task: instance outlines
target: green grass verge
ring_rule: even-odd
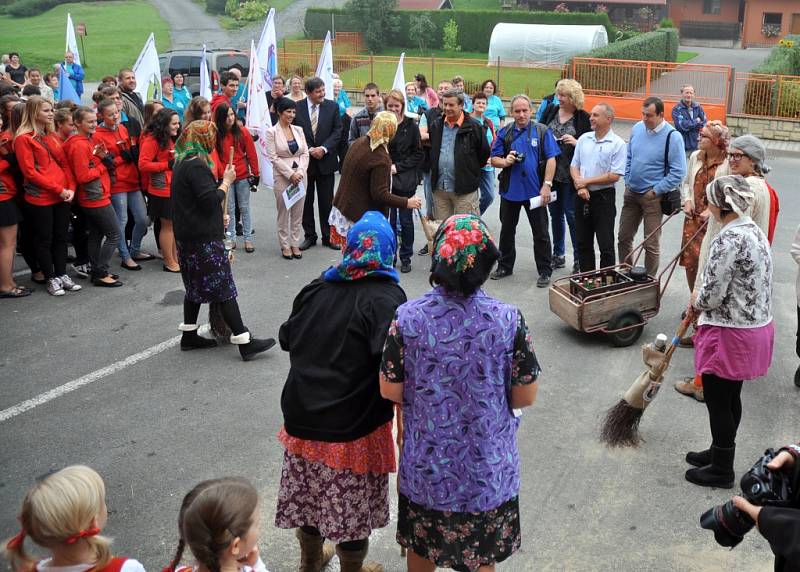
[[[502,2],[499,0],[452,0],[453,9],[458,10],[499,10],[502,6]]]
[[[65,29],[67,12],[71,13],[74,24],[86,23],[88,35],[84,39],[84,49],[81,51],[81,39],[77,38],[87,81],[96,81],[106,75],[116,74],[120,68],[132,66],[150,33],[154,33],[159,51],[166,51],[170,45],[169,27],[151,3],[144,0],[126,0],[110,2],[62,4],[38,16],[27,18],[14,18],[0,14],[0,26],[4,45],[20,53],[23,64],[30,68],[36,66],[41,68],[44,74],[52,69],[52,65],[62,60],[65,46]]]
[[[699,55],[699,52],[685,51],[678,51],[677,58],[677,63],[684,63],[689,61],[693,59]]]

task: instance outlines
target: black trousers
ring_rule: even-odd
[[[552,250],[549,232],[549,224],[548,209],[544,207],[530,210],[528,201],[510,201],[501,197],[500,210],[501,231],[499,248],[501,253],[498,267],[513,272],[516,257],[515,238],[521,208],[525,212],[532,230],[533,239],[534,257],[538,273],[542,276],[550,276],[552,272]]]
[[[44,274],[45,279],[63,276],[66,272],[68,233],[70,214],[70,207],[68,203],[63,202],[54,205],[46,206],[29,205],[29,211],[31,215],[31,222],[34,228],[34,244],[39,268]]]
[[[71,204],[72,242],[75,252],[75,265],[83,265],[89,262],[88,243],[88,227],[84,211],[74,199]]]
[[[798,306],[797,309],[797,314],[798,322],[796,338],[796,354],[800,359],[800,306]]]
[[[585,200],[576,195],[575,200],[575,227],[580,269],[583,272],[596,269],[596,263],[594,241],[596,237],[600,253],[600,268],[615,265],[614,230],[616,213],[615,194],[615,189],[611,187],[590,192],[590,200]]]
[[[735,446],[736,435],[742,414],[741,391],[743,382],[720,378],[714,374],[704,373],[702,377],[705,403],[708,410],[713,445],[722,448],[730,448]]]
[[[18,248],[30,270],[33,275],[40,271],[36,250],[35,239],[35,226],[30,204],[23,200],[20,205],[23,215],[23,219],[18,225]]]
[[[317,194],[318,212],[322,240],[325,244],[330,240],[330,228],[328,222],[333,199],[335,178],[334,174],[324,175],[316,173],[308,175],[303,215],[303,226],[305,238],[316,241],[318,237],[314,217],[314,198]]]
[[[221,313],[225,322],[230,329],[233,335],[240,335],[246,331],[241,315],[237,300],[236,298],[232,298],[220,304]],[[196,303],[191,301],[185,297],[183,309],[184,313],[184,323],[189,324],[197,324],[201,304]]]
[[[119,224],[114,209],[110,204],[102,207],[84,209],[85,215],[89,230],[88,251],[91,264],[91,278],[96,279],[105,278],[109,273],[109,269],[112,258],[120,242]]]

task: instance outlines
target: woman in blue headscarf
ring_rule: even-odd
[[[342,569],[360,570],[368,550],[368,540],[372,530],[386,526],[389,521],[388,474],[396,471],[392,433],[393,405],[381,397],[378,378],[383,346],[395,309],[407,300],[393,264],[396,243],[395,234],[383,213],[368,211],[349,229],[342,262],[306,286],[295,298],[290,318],[280,327],[279,339],[282,349],[290,353],[290,370],[280,399],[285,423],[278,436],[285,450],[275,523],[280,528],[296,528],[301,548],[301,570],[320,570],[332,556],[333,548],[322,545],[325,538],[335,542]]]

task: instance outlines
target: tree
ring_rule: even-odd
[[[380,51],[387,43],[392,34],[396,34],[399,29],[399,18],[392,12],[396,6],[396,0],[349,0],[345,7],[354,15],[360,26],[360,30],[364,35],[365,42],[369,50],[373,52]]]
[[[454,19],[450,19],[445,25],[443,29],[443,48],[448,51],[453,51],[457,52],[461,50],[461,47],[458,43],[458,27],[457,23]]]
[[[416,38],[420,51],[425,51],[427,47],[429,38],[435,33],[436,27],[429,15],[424,13],[417,16],[412,17],[410,21],[409,32],[410,36]]]

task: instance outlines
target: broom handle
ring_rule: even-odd
[[[420,220],[422,224],[423,231],[428,241],[432,240],[432,235],[429,230],[425,223],[421,209],[422,208],[417,208],[416,210],[419,216]]]
[[[684,335],[693,321],[694,315],[693,317],[688,311],[686,317],[682,320],[674,337],[671,341],[665,352],[664,357],[661,362],[651,374],[650,373],[651,380],[655,381],[661,379],[669,364],[672,356],[678,346],[680,340]]]

